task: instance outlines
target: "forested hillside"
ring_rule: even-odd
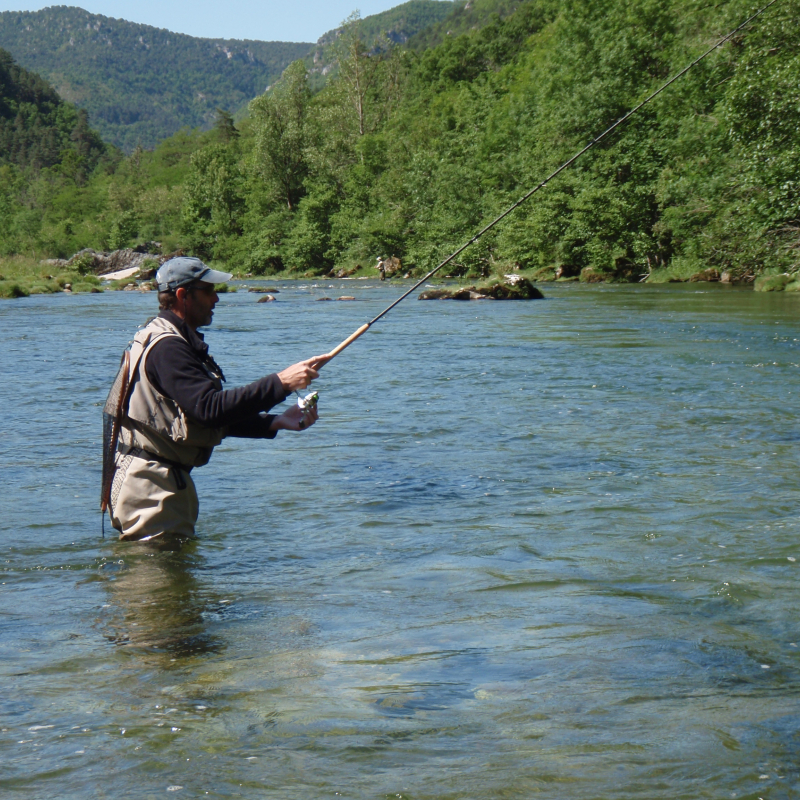
[[[95,181],[102,170],[113,172],[123,155],[114,148],[107,146],[89,126],[86,112],[62,100],[52,88],[37,75],[19,67],[7,51],[0,49],[0,252],[13,252],[23,231],[27,229],[35,235],[25,238],[29,245],[35,247],[36,236],[41,229],[42,211],[34,206],[52,207],[55,198],[45,187],[41,201],[30,196],[31,177],[48,175],[56,182],[77,188],[86,186],[91,175]]]
[[[456,8],[452,0],[409,0],[404,3],[386,11],[361,19],[358,12],[353,13],[351,21],[359,20],[360,34],[363,40],[371,42],[375,51],[383,51],[394,45],[403,45],[414,37],[433,27],[452,16]],[[324,85],[326,77],[335,69],[338,62],[341,38],[348,23],[346,20],[342,27],[329,31],[320,38],[305,60],[309,70],[309,85],[316,90]]]
[[[508,17],[515,13],[526,0],[455,0],[450,14],[438,21],[426,26],[409,39],[409,46],[418,51],[428,49],[442,43],[448,37],[453,38],[478,30],[488,24]]]
[[[0,49],[0,167],[12,165],[19,168],[38,171],[46,167],[57,167],[63,171],[70,169],[80,182],[84,182],[103,157],[114,157],[98,135],[89,128],[86,112],[64,102],[52,88],[37,75],[19,67],[7,51]]]
[[[312,43],[297,43],[204,39],[94,14],[73,7],[57,6],[34,12],[0,12],[0,46],[8,50],[20,65],[45,77],[64,98],[87,110],[92,124],[106,140],[130,152],[138,145],[149,149],[184,127],[210,127],[218,106],[235,113],[277,79],[289,63],[308,54]]]
[[[223,114],[210,134],[183,134],[124,160],[113,172],[99,168],[85,186],[44,168],[22,190],[8,193],[3,251],[68,255],[84,245],[103,249],[153,239],[253,273],[321,274],[373,263],[376,256],[397,255],[408,269],[427,270],[655,88],[753,12],[745,0],[714,7],[691,0],[611,0],[600,7],[591,0],[521,0],[515,10],[483,0],[483,19],[465,34],[446,34],[437,46],[419,51],[399,47],[380,52],[356,22],[343,33],[339,71],[320,93],[310,91],[305,63],[292,64],[274,90],[250,103],[248,118],[237,124]],[[800,27],[800,0],[781,0],[754,24],[699,65],[611,137],[464,254],[455,274],[522,269],[540,277],[579,276],[584,280],[661,280],[712,267],[740,276],[800,268]]]

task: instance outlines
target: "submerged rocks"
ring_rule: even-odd
[[[452,291],[444,289],[432,289],[421,292],[418,297],[419,300],[442,299],[452,299],[453,295]]]
[[[522,299],[543,299],[543,294],[538,290],[530,280],[522,276],[516,275],[506,275],[504,281],[492,284],[488,286],[478,287],[477,291],[487,295],[495,299],[507,300]]]
[[[502,280],[475,286],[461,287],[452,290],[442,289],[433,289],[422,292],[418,297],[419,300],[443,299],[466,300],[482,300],[486,299],[501,300],[518,300],[543,299],[542,293],[525,277],[518,275],[508,275]]]

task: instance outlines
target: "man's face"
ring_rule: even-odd
[[[213,316],[213,310],[219,298],[212,283],[198,282],[186,287],[185,304],[185,322],[194,329],[211,324]]]

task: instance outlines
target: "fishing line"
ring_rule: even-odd
[[[601,142],[615,130],[705,58],[728,41],[740,31],[775,4],[779,0],[772,0],[764,6],[675,75],[614,123],[559,167],[450,255],[374,318],[360,327],[355,332],[327,354],[326,363],[347,347],[396,306],[465,250],[473,244],[537,192],[543,188],[553,179]]]

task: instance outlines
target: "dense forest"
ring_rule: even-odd
[[[338,70],[321,91],[311,91],[306,63],[295,61],[272,90],[253,100],[243,121],[219,111],[212,132],[182,131],[148,151],[138,149],[126,158],[98,157],[92,172],[9,159],[0,168],[0,247],[4,253],[67,256],[88,245],[102,250],[157,240],[165,251],[178,248],[253,274],[322,274],[374,263],[376,256],[397,256],[409,270],[427,270],[654,89],[752,13],[752,4],[738,0],[714,7],[694,0],[632,0],[598,3],[593,0],[476,0],[482,19],[429,31],[430,46],[380,47],[353,18],[336,41]],[[800,0],[782,0],[732,41],[718,50],[496,229],[465,252],[454,273],[474,275],[519,268],[540,277],[579,276],[586,280],[657,280],[714,267],[740,277],[800,268],[800,14]],[[475,10],[458,5],[456,17]]]
[[[308,54],[312,43],[298,43],[204,39],[94,14],[75,7],[57,6],[34,12],[0,12],[0,47],[9,51],[20,65],[41,75],[55,87],[61,96],[88,111],[92,122],[104,139],[130,153],[138,146],[149,148],[184,127],[210,127],[218,105],[236,112],[278,79],[288,64]]]

